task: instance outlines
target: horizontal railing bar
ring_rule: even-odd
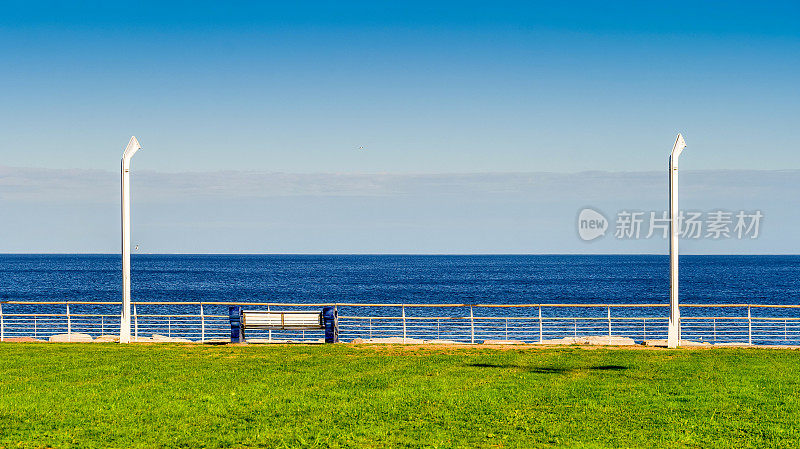
[[[736,307],[767,308],[788,308],[792,309],[796,308],[800,308],[800,305],[790,304],[785,305],[777,304],[681,304],[680,307],[700,308],[705,307],[713,308],[717,307],[721,308]]]
[[[114,314],[110,315],[104,314],[84,314],[72,313],[68,314],[64,313],[58,314],[34,313],[2,313],[2,317],[62,317],[66,318],[67,316],[72,317],[100,317],[119,318],[119,314]]]
[[[327,306],[350,307],[381,307],[436,308],[470,307],[477,308],[543,308],[552,307],[565,308],[639,308],[668,307],[668,303],[646,303],[642,304],[624,303],[619,304],[609,303],[536,303],[514,304],[452,303],[441,304],[423,303],[337,303],[333,302],[315,303],[254,302],[212,301],[189,302],[183,301],[135,301],[131,304],[140,305],[185,305],[189,306],[210,305],[229,305],[276,306],[299,307],[322,307]],[[696,308],[725,308],[740,307],[763,308],[782,308],[793,309],[800,308],[800,304],[753,304],[745,303],[711,304],[684,303],[679,307]],[[2,300],[0,304],[25,305],[121,305],[121,302],[113,301],[30,301]]]
[[[0,304],[30,305],[121,305],[121,302],[88,301],[14,301],[2,300]]]
[[[479,317],[475,316],[474,321],[480,320],[501,321],[509,320],[526,321],[538,321],[540,318],[536,316],[525,316],[521,317],[517,316]],[[340,316],[339,319],[368,320],[402,320],[403,316],[348,316]],[[470,320],[470,316],[442,317],[407,316],[404,319],[411,320]],[[543,316],[541,320],[598,320],[607,321],[609,317],[551,317]],[[664,317],[636,317],[614,316],[611,321],[620,320],[635,320],[640,321],[644,319],[651,320],[668,320]]]
[[[755,323],[757,321],[796,321],[800,320],[800,317],[753,317],[749,318],[745,316],[741,317],[721,316],[723,317],[682,317],[680,321],[697,320],[734,320],[738,321],[742,320],[746,321],[749,319]]]
[[[432,303],[341,303],[329,302],[301,303],[267,302],[217,301],[202,301],[198,302],[176,301],[135,301],[131,304],[142,305],[243,305],[266,306],[315,307],[330,306],[353,307],[397,307],[420,308],[428,307],[439,308],[466,307],[491,308],[522,308],[555,307],[586,308],[635,308],[668,307],[668,303],[644,303],[640,304],[628,303],[537,303],[511,304],[457,303],[436,304]],[[117,301],[35,301],[1,300],[0,304],[33,305],[122,305]],[[800,304],[762,304],[744,303],[712,304],[684,303],[680,307],[696,308],[711,307],[740,307],[763,308],[800,308]]]

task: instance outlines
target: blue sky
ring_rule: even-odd
[[[683,130],[691,147],[686,161],[699,169],[732,168],[780,168],[800,166],[796,124],[800,94],[796,82],[800,60],[800,11],[796,3],[709,2],[629,3],[590,2],[555,5],[551,3],[410,3],[388,8],[375,3],[229,4],[198,2],[147,3],[88,2],[77,8],[69,3],[10,2],[0,16],[0,55],[7,63],[0,74],[4,92],[0,140],[4,165],[91,168],[109,168],[129,135],[136,133],[151,154],[136,161],[142,167],[175,171],[252,168],[299,172],[427,172],[505,170],[579,171],[589,169],[642,170],[660,168],[674,132]],[[369,151],[353,151],[363,144]]]
[[[135,157],[134,170],[174,173],[241,171],[332,174],[576,173],[585,171],[656,172],[663,169],[675,132],[683,132],[689,145],[682,166],[693,170],[748,169],[768,183],[771,170],[800,169],[800,136],[796,128],[800,113],[800,6],[795,2],[404,2],[400,3],[360,2],[249,3],[245,2],[10,2],[0,5],[0,46],[2,101],[0,112],[0,166],[22,170],[63,168],[114,172],[128,137],[135,133],[146,149]],[[42,238],[20,225],[12,248],[108,250],[116,241],[76,240],[74,245],[38,245]],[[11,205],[9,186],[20,185],[0,179],[0,218],[26,210],[34,221],[46,214],[42,198]],[[462,242],[475,237],[466,230],[444,248],[433,243],[409,251],[468,251]],[[522,240],[496,246],[497,251],[536,252],[539,245]],[[315,252],[299,235],[280,249]],[[375,236],[370,251],[380,252],[380,242],[391,242],[390,231]],[[349,247],[319,243],[320,250],[347,252]],[[399,202],[400,213],[415,214],[415,203]],[[534,205],[518,201],[499,215]],[[489,219],[474,225],[486,234],[493,230]],[[81,218],[77,211],[71,224],[79,234]],[[292,205],[263,205],[278,213]],[[179,250],[162,243],[155,250]],[[230,198],[243,197],[231,187]],[[387,245],[400,252],[404,245]]]

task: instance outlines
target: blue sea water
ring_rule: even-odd
[[[508,303],[569,302],[614,303],[663,302],[668,300],[668,257],[658,255],[504,255],[470,256],[406,255],[134,255],[133,259],[132,290],[136,301],[226,301],[424,303]],[[709,303],[751,302],[759,303],[800,304],[800,256],[681,256],[681,292],[683,301]],[[118,255],[6,255],[0,255],[0,300],[45,301],[83,300],[116,301],[120,298],[120,259]]]
[[[554,303],[617,304],[667,303],[669,296],[668,257],[659,255],[498,255],[475,256],[403,255],[135,255],[133,259],[132,289],[134,301],[208,302],[212,301],[318,303],[473,303],[496,304]],[[683,303],[715,304],[730,303],[774,304],[800,304],[800,256],[681,256],[681,299]],[[0,301],[120,301],[120,259],[118,255],[0,255]],[[38,306],[37,311],[47,310],[47,306]]]

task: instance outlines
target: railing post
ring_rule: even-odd
[[[171,318],[172,317],[168,316],[168,337],[171,337]]]
[[[402,341],[404,345],[406,341],[407,330],[406,325],[406,318],[405,307],[403,304],[401,308],[402,320],[403,334]]]
[[[748,344],[752,346],[752,326],[751,311],[751,307],[748,303]]]
[[[788,339],[787,324],[787,320],[785,317],[784,322],[784,341],[788,343]]]
[[[716,343],[716,318],[713,318],[713,342]]]
[[[574,318],[574,338],[577,338],[577,318]]]
[[[272,331],[270,328],[268,331],[268,341],[271,342],[272,340]],[[268,303],[267,308],[268,313],[270,310],[270,306]]]
[[[334,334],[334,343],[339,343],[340,326],[339,321],[338,304],[334,303],[333,307],[334,313],[334,318],[333,322],[335,331]]]
[[[101,336],[104,336],[104,317],[105,316],[101,315]]]
[[[643,340],[647,340],[646,321],[647,317],[643,318]]]
[[[71,342],[71,336],[72,332],[71,331],[71,319],[69,303],[67,303],[66,306],[67,326],[68,342]]]
[[[35,314],[34,317],[34,339],[36,339],[38,335],[37,330],[37,318]]]
[[[133,304],[133,312],[135,333],[134,334],[134,341],[138,342],[139,327],[138,324],[138,316],[136,304]]]
[[[334,338],[334,343],[339,343],[339,339],[340,329],[339,321],[338,304],[334,302],[333,308],[334,318],[333,316]]]
[[[373,332],[372,329],[372,319],[370,316],[369,321],[369,339],[372,339]]]
[[[508,340],[508,318],[506,318],[505,321],[505,339]]]
[[[474,344],[475,342],[474,318],[473,310],[473,306],[471,305],[470,305],[470,314],[471,334],[471,343]]]
[[[440,334],[440,320],[441,319],[437,318],[437,340],[439,340],[441,339]]]
[[[542,344],[543,342],[543,327],[542,314],[542,310],[541,303],[538,307],[538,311],[539,331],[539,343]]]
[[[611,341],[612,331],[612,326],[610,309],[610,305],[607,305],[607,313],[608,325],[608,329],[609,345]]]
[[[202,302],[200,305],[201,325],[201,343],[205,341],[205,325],[204,308]]]
[[[0,342],[4,341],[5,333],[4,319],[2,307],[2,303],[0,303]]]

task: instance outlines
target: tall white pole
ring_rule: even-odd
[[[120,343],[130,343],[131,339],[131,314],[130,261],[130,163],[133,156],[141,147],[135,136],[131,138],[124,152],[121,163],[121,202],[122,240],[121,244],[122,248],[122,305],[120,335]]]
[[[669,183],[670,191],[669,196],[670,226],[670,311],[668,329],[668,348],[676,348],[680,343],[680,322],[679,299],[679,282],[678,278],[679,264],[678,247],[680,232],[680,226],[677,222],[677,216],[679,212],[678,193],[678,160],[681,153],[686,146],[685,142],[681,134],[678,134],[669,159]]]

